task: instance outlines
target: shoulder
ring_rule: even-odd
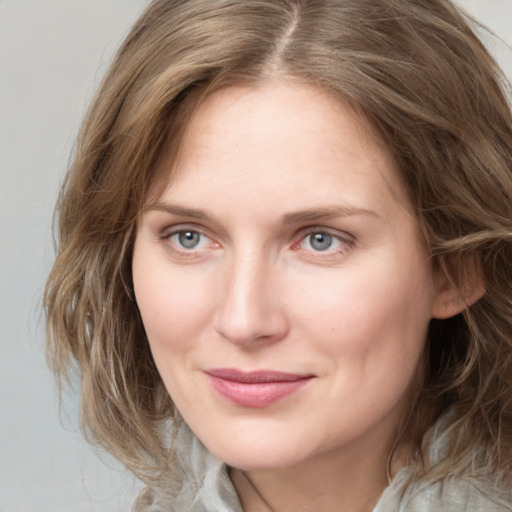
[[[411,474],[406,470],[398,473],[392,483],[384,492],[374,512],[437,512],[441,510],[445,512],[512,512],[512,500],[495,490],[491,484],[481,479],[470,477],[450,477],[434,482],[411,479]]]
[[[204,446],[183,421],[178,427],[174,440],[173,466],[171,473],[167,474],[154,488],[144,490],[132,508],[132,512],[243,512],[235,489],[230,479],[227,466],[208,452]]]
[[[477,477],[472,474],[463,474],[447,476],[435,480],[424,477],[418,466],[414,465],[402,468],[395,475],[391,483],[382,495],[376,507],[373,512],[492,512],[512,512],[512,495],[508,489],[497,489],[494,483],[494,479],[481,467]],[[455,434],[448,426],[450,418],[455,414],[452,409],[444,414],[428,434],[428,459],[434,467],[447,461],[450,457],[450,442]],[[474,461],[478,460],[479,448],[475,446]],[[479,468],[478,463],[474,467]]]

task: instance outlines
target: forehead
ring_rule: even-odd
[[[163,190],[176,196],[182,192],[186,183],[206,183],[209,194],[223,194],[229,182],[234,188],[241,180],[245,185],[250,184],[261,193],[266,186],[271,189],[286,186],[287,193],[304,192],[304,182],[324,182],[324,187],[317,186],[310,190],[310,194],[324,194],[331,181],[345,177],[344,186],[350,188],[361,179],[374,183],[378,189],[374,199],[383,194],[392,195],[405,206],[408,202],[391,153],[368,121],[346,103],[315,87],[281,82],[271,82],[255,87],[228,87],[211,94],[200,103],[185,127],[178,154],[162,159],[160,172],[168,179]],[[226,180],[220,180],[221,173]]]

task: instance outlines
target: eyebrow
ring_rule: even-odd
[[[200,220],[206,220],[213,217],[206,212],[202,210],[194,209],[171,204],[163,202],[158,202],[153,206],[148,209],[151,210],[163,211],[175,215],[180,216],[189,217]]]
[[[341,217],[361,215],[379,218],[379,214],[373,210],[349,206],[328,206],[330,207],[315,208],[298,211],[285,214],[282,218],[282,224],[285,225],[324,220]],[[206,220],[210,219],[214,216],[203,210],[184,207],[163,202],[159,202],[149,209],[153,210],[162,211],[175,215],[188,217],[200,220]]]
[[[314,208],[290,213],[283,215],[283,224],[293,224],[303,222],[308,222],[322,220],[326,220],[339,217],[362,215],[378,218],[380,217],[375,211],[367,209],[349,206],[329,206],[331,207]]]

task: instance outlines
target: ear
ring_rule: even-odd
[[[432,310],[432,318],[441,319],[446,319],[454,316],[460,313],[478,301],[485,294],[485,285],[480,271],[475,263],[467,260],[454,265],[444,264],[437,270],[437,274],[434,278],[436,282],[437,290]],[[459,272],[453,272],[454,267],[459,267]],[[458,278],[453,277],[458,274]]]

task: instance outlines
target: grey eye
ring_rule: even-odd
[[[317,232],[318,233],[313,233],[309,235],[309,241],[311,248],[317,251],[323,251],[327,250],[332,247],[333,240],[333,236],[327,233]]]
[[[195,231],[188,230],[184,230],[177,233],[177,237],[179,245],[186,249],[192,249],[196,248],[199,244],[201,240],[201,234]]]

